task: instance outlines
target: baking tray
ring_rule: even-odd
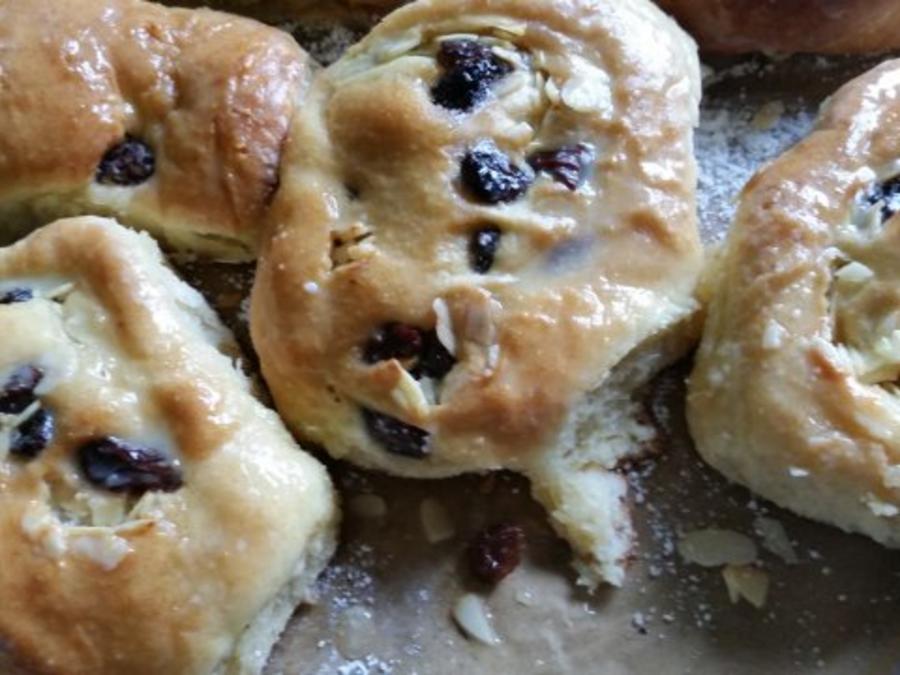
[[[683,417],[684,380],[690,368],[689,359],[660,375],[648,400],[660,432],[659,455],[629,470],[632,506],[639,537],[624,589],[602,588],[592,595],[576,587],[568,546],[551,532],[541,507],[530,499],[527,481],[507,473],[436,481],[408,481],[365,472],[326,459],[347,507],[339,551],[318,584],[319,604],[298,610],[267,666],[267,675],[338,674],[342,675],[475,673],[566,674],[683,673],[900,673],[900,555],[864,539],[795,517],[730,484],[702,464],[690,445]],[[758,57],[710,63],[705,70],[705,100],[696,142],[700,166],[700,211],[704,241],[715,244],[726,232],[740,188],[760,164],[776,156],[808,131],[820,102],[846,80],[881,60],[800,57],[775,61]],[[754,521],[761,515],[779,520],[792,540],[799,561],[790,565],[761,548],[760,560],[772,583],[763,609],[730,602],[720,571],[685,563],[676,550],[680,533],[715,526],[755,536]],[[474,583],[465,572],[465,545],[482,526],[498,522],[518,523],[527,533],[527,550],[523,564],[493,590]],[[246,343],[246,295],[253,272],[247,268],[190,264],[181,268],[212,300]],[[501,643],[491,647],[465,639],[451,620],[451,608],[460,594],[474,591],[484,598]],[[359,27],[289,26],[318,59],[331,62],[360,32]],[[435,545],[427,542],[419,515],[424,499],[436,500],[448,513],[456,535]],[[387,507],[383,518],[358,510],[360,495],[379,495]]]

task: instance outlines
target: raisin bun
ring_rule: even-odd
[[[288,35],[256,22],[206,10],[169,9],[141,0],[15,0],[0,4],[0,231],[10,240],[24,229],[62,216],[88,213],[114,215],[127,225],[147,230],[174,248],[229,260],[255,258],[260,221],[277,182],[277,168],[289,120],[309,80],[308,58]]]
[[[259,673],[270,649],[297,603],[307,598],[311,584],[334,548],[335,504],[324,467],[299,449],[275,413],[254,399],[249,380],[234,367],[231,338],[199,294],[183,283],[165,266],[153,241],[104,219],[82,218],[54,222],[0,253],[0,536],[0,642],[22,663],[37,672],[55,675]]]
[[[689,421],[700,455],[727,476],[771,500],[802,515],[868,535],[888,545],[900,546],[900,314],[900,61],[890,61],[845,86],[829,101],[813,134],[751,180],[742,196],[738,216],[728,241],[717,288],[689,392]]]
[[[704,51],[728,53],[752,52],[795,53],[876,53],[900,48],[900,4],[895,0],[657,0],[658,4],[671,13],[695,36]]]
[[[689,343],[698,305],[692,295],[703,255],[696,230],[692,130],[697,119],[699,70],[695,47],[670,19],[648,1],[424,0],[397,10],[317,79],[293,126],[252,299],[252,330],[265,375],[283,415],[300,435],[324,446],[334,456],[404,476],[431,477],[504,468],[526,472],[561,532],[575,545],[584,582],[621,581],[632,534],[623,498],[627,486],[615,468],[638,451],[649,430],[633,419],[633,392]]]

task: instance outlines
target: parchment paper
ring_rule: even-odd
[[[394,479],[328,463],[347,504],[360,494],[378,494],[388,506],[384,518],[363,517],[347,509],[339,553],[319,583],[320,604],[299,610],[266,669],[268,674],[442,674],[507,673],[528,674],[717,673],[900,673],[900,556],[865,539],[794,517],[727,483],[703,465],[693,451],[682,421],[683,380],[690,366],[684,362],[662,375],[651,401],[661,429],[661,456],[631,470],[633,509],[640,536],[625,588],[600,590],[592,596],[575,587],[567,546],[547,526],[542,509],[529,498],[527,482],[510,475],[421,482]],[[697,144],[701,168],[701,213],[705,240],[712,243],[723,236],[733,209],[732,198],[760,163],[777,155],[808,130],[820,101],[841,83],[877,61],[800,58],[773,62],[760,58],[715,64],[707,76],[706,99]],[[761,548],[760,559],[772,582],[765,608],[730,603],[720,571],[685,563],[676,550],[680,532],[717,526],[754,536],[753,520],[762,514],[781,521],[793,541],[800,562],[790,565]],[[472,583],[461,558],[467,543],[483,525],[501,521],[519,523],[527,533],[526,561],[494,590]],[[188,272],[244,336],[245,296],[251,271],[217,266],[188,266]],[[469,591],[482,594],[501,643],[488,647],[463,637],[449,615],[456,598]],[[457,534],[438,545],[426,542],[420,519],[420,504],[429,497],[446,508]],[[339,39],[314,30],[316,45],[333,58]]]

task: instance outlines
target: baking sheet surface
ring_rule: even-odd
[[[661,429],[661,456],[631,470],[633,509],[640,536],[625,588],[600,590],[592,596],[575,587],[567,547],[547,526],[542,509],[529,499],[527,482],[509,474],[423,482],[394,479],[331,463],[347,509],[339,553],[319,583],[320,603],[297,612],[267,668],[268,675],[503,673],[539,674],[702,673],[896,673],[900,662],[900,556],[867,540],[794,517],[727,483],[698,460],[685,433],[681,400],[689,364],[680,364],[661,376],[651,402]],[[721,239],[733,212],[733,198],[758,165],[775,156],[808,131],[820,101],[842,83],[876,61],[801,58],[773,61],[758,58],[714,65],[706,74],[707,89],[697,146],[701,166],[700,205],[704,239],[711,243]],[[720,571],[685,563],[676,550],[680,533],[717,526],[755,537],[754,522],[760,515],[780,520],[793,542],[800,562],[790,565],[760,547],[760,559],[772,582],[764,609],[730,603]],[[527,531],[526,562],[493,590],[472,583],[462,561],[466,544],[482,526],[498,522],[518,523]],[[190,276],[238,326],[245,315],[248,272],[192,267]],[[465,639],[449,615],[458,596],[472,590],[484,598],[501,643],[489,647]],[[428,544],[420,522],[422,500],[434,499],[449,513],[456,535],[440,544]],[[315,55],[332,60],[354,33],[314,29],[300,32]],[[379,495],[388,507],[382,519],[357,513],[358,495]]]

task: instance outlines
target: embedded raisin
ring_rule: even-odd
[[[87,479],[96,485],[114,492],[125,492],[136,495],[152,490],[171,492],[181,487],[183,483],[180,469],[177,463],[155,449],[136,445],[115,437],[110,436],[92,440],[79,447],[78,456],[81,469]]]
[[[55,417],[49,410],[41,408],[12,431],[10,442],[10,452],[24,458],[34,458],[49,445],[53,438],[55,430]]]
[[[489,583],[496,584],[512,572],[520,563],[525,544],[525,535],[521,527],[510,524],[497,524],[478,533],[468,549],[468,554],[471,572],[476,578]]]
[[[422,332],[418,328],[397,322],[391,322],[383,325],[370,337],[364,349],[364,359],[368,364],[390,359],[403,359],[415,357],[421,352],[423,343]]]
[[[365,424],[372,437],[390,453],[415,459],[423,459],[431,453],[428,446],[429,436],[428,432],[418,427],[403,422],[393,417],[364,407],[362,411]]]
[[[513,201],[525,193],[532,181],[532,175],[513,164],[507,156],[491,141],[482,141],[464,155],[461,165],[461,180],[466,189],[479,201],[489,204],[495,204]]]
[[[594,155],[590,147],[584,144],[577,144],[561,147],[554,150],[539,151],[531,155],[528,159],[530,166],[537,172],[543,172],[548,174],[556,181],[564,185],[570,190],[574,190],[582,183],[587,168],[593,160]]]
[[[16,287],[0,293],[0,304],[12,304],[30,301],[33,297],[33,292],[31,289],[23,287]]]
[[[30,404],[36,400],[35,389],[44,377],[43,371],[33,366],[27,365],[20,367],[13,371],[0,392],[0,413],[9,414],[18,414],[24,411]]]
[[[462,111],[469,111],[485,99],[492,84],[512,72],[512,65],[499,57],[487,46],[470,39],[446,40],[441,43],[437,56],[437,62],[445,70],[432,89],[432,99],[436,104],[448,109]]]
[[[153,150],[144,141],[129,135],[121,142],[109,149],[103,156],[97,168],[95,179],[97,183],[124,186],[136,185],[146,181],[152,176],[155,170],[155,158]]]
[[[417,378],[424,376],[436,379],[442,378],[455,366],[456,360],[443,344],[438,337],[436,331],[432,330],[423,334],[423,343],[421,353],[418,361],[411,373]]]
[[[491,226],[476,230],[471,236],[469,244],[470,263],[473,269],[480,274],[486,274],[493,266],[496,252],[500,242],[501,232],[499,228]]]

